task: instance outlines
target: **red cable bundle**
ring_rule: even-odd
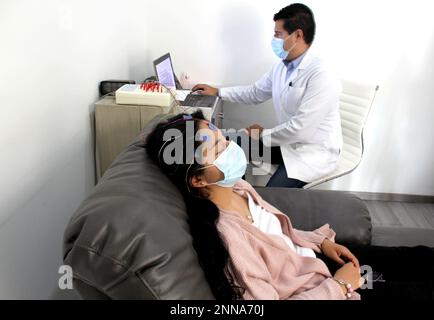
[[[161,87],[159,83],[144,83],[140,84],[140,89],[141,89],[147,92],[161,92]]]

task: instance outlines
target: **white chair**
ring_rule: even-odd
[[[356,169],[360,162],[364,151],[363,136],[363,129],[377,92],[380,86],[362,84],[351,81],[342,80],[342,92],[340,96],[340,110],[343,139],[343,148],[337,169],[331,174],[315,181],[309,183],[304,186],[304,189],[308,189],[323,183],[350,173]],[[252,182],[255,185],[261,185],[266,183],[263,179],[268,178],[277,170],[277,165],[273,165],[267,164],[267,169],[264,169],[264,164],[260,165],[259,164],[251,163],[253,170],[260,170],[261,175],[254,176],[249,172],[246,176],[247,180]]]
[[[344,80],[342,83],[342,92],[340,98],[340,110],[343,141],[343,148],[337,169],[329,175],[305,185],[303,189],[308,189],[323,183],[350,173],[357,168],[361,161],[364,150],[363,131],[367,118],[374,101],[376,95],[379,89],[379,85],[372,85],[360,84],[355,82]]]

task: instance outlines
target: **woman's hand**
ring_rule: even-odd
[[[343,265],[346,263],[342,258],[348,260],[352,263],[355,268],[359,269],[360,267],[358,259],[351,253],[349,249],[344,246],[337,244],[332,241],[325,239],[321,245],[321,248],[324,255],[329,258],[335,261],[341,265]]]
[[[344,281],[351,284],[351,288],[356,291],[364,282],[364,278],[360,276],[360,268],[354,266],[353,263],[349,262],[349,263],[344,264],[341,268],[337,270],[334,276],[336,279]],[[348,293],[347,292],[347,288],[345,286],[341,285],[344,294]]]

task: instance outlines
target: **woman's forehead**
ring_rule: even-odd
[[[198,128],[196,139],[208,144],[215,144],[216,140],[219,138],[220,134],[219,130],[212,126],[210,127],[208,122],[202,121],[201,121],[199,125],[199,130]]]

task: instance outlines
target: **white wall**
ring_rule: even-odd
[[[402,1],[361,1],[317,0],[313,1],[300,1],[310,6],[316,15],[317,25],[316,51],[335,66],[341,77],[380,85],[380,90],[365,129],[365,155],[359,168],[351,174],[320,187],[329,189],[375,192],[434,195],[434,146],[433,142],[434,94],[432,87],[434,80],[432,61],[434,54],[434,23],[432,18],[433,2],[428,0]],[[224,0],[211,2],[189,0],[185,1],[152,2],[148,9],[154,13],[148,21],[155,29],[148,40],[151,56],[156,57],[170,50],[178,74],[187,71],[193,81],[209,83],[222,86],[250,84],[271,68],[272,64],[278,61],[271,52],[270,43],[274,28],[273,13],[292,2],[288,1],[234,0]],[[225,127],[241,128],[257,121],[267,127],[275,125],[273,107],[269,102],[259,106],[225,105]],[[177,29],[167,28],[169,20]]]
[[[145,19],[145,4],[140,1],[74,1],[33,1],[1,0],[0,5],[0,133],[1,149],[0,170],[0,298],[49,298],[57,284],[58,268],[61,263],[61,248],[63,232],[69,218],[94,184],[93,143],[91,133],[91,115],[93,111],[93,104],[98,98],[98,84],[101,80],[115,78],[140,80],[144,78],[148,65]]]

